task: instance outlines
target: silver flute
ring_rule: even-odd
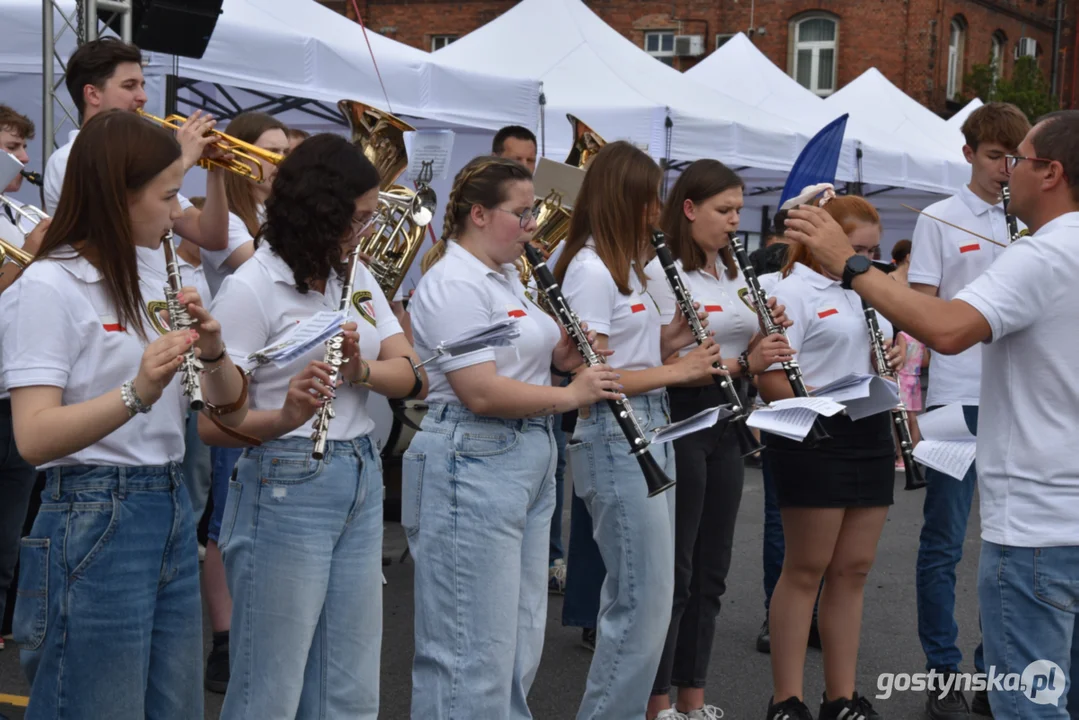
[[[314,444],[311,456],[317,460],[323,459],[327,443],[329,424],[334,417],[333,400],[328,397],[316,412],[312,426],[314,431],[311,438]],[[328,339],[325,343],[325,352],[323,362],[331,366],[330,377],[330,389],[336,388],[341,372],[341,367],[349,361],[344,356],[344,332],[343,330]],[[358,246],[349,253],[345,275],[346,279],[339,302],[339,311],[346,311],[350,307],[360,247]]]
[[[900,401],[899,405],[891,411],[892,420],[899,440],[900,450],[903,457],[906,479],[905,490],[914,490],[927,486],[913,456],[913,445],[908,414],[904,404]],[[895,374],[888,365],[884,347],[884,337],[877,320],[875,310],[863,299],[862,304],[868,330],[871,347],[879,376],[892,380],[897,379]]]
[[[188,312],[185,304],[180,302],[178,297],[183,285],[174,244],[174,236],[171,229],[162,240],[165,254],[167,281],[165,289],[166,304],[169,315],[169,325],[174,330],[190,330],[194,324]],[[183,356],[180,369],[183,394],[190,399],[190,410],[201,411],[205,405],[203,397],[200,374],[203,368],[202,362],[197,358],[193,344]]]

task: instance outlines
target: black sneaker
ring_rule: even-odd
[[[810,710],[802,701],[793,696],[778,704],[770,702],[765,720],[813,720]]]
[[[226,692],[230,677],[228,632],[215,634],[213,646],[207,660],[204,678],[204,685],[206,690],[221,694]],[[218,638],[221,634],[224,638]]]
[[[587,649],[593,652],[595,651],[596,643],[596,629],[592,628],[582,628],[581,644]]]
[[[965,695],[952,684],[953,689],[941,696],[940,687],[945,684],[941,682],[940,686],[935,687],[931,686],[927,691],[927,698],[925,710],[926,717],[930,720],[965,720],[969,718],[970,712]]]
[[[970,708],[971,713],[980,715],[992,718],[993,716],[989,701],[987,690],[979,690],[975,692]]]
[[[822,694],[822,701],[817,720],[882,720],[882,716],[874,709],[868,699],[859,695],[856,691],[850,699],[844,698],[828,701],[826,695]]]
[[[762,624],[756,640],[756,650],[761,653],[770,654],[770,631],[768,618],[766,618]]]

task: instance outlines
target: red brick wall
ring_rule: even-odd
[[[874,66],[913,98],[946,115],[957,106],[945,103],[950,25],[953,17],[961,17],[966,27],[962,74],[989,59],[991,37],[996,30],[1005,34],[1004,67],[1007,74],[1014,63],[1014,48],[1020,37],[1034,37],[1039,43],[1039,63],[1048,78],[1051,67],[1055,0],[758,0],[754,3],[725,0],[587,0],[587,4],[610,25],[641,47],[647,30],[673,29],[682,34],[704,34],[706,53],[715,49],[715,34],[761,29],[752,40],[779,68],[789,71],[790,21],[806,11],[825,11],[839,18],[838,83],[840,87]],[[514,5],[516,0],[355,0],[367,27],[402,42],[429,51],[433,35],[462,35],[490,21]],[[1078,48],[1075,29],[1079,0],[1068,0],[1060,61],[1060,90],[1064,106],[1074,105],[1079,90],[1076,79]],[[324,4],[353,17],[352,0],[325,0]],[[677,58],[675,66],[685,71],[698,60],[693,58]]]

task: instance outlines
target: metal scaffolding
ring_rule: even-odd
[[[133,22],[132,0],[75,0],[73,10],[64,10],[71,5],[70,0],[43,0],[43,46],[43,149],[42,168],[46,165],[50,155],[58,146],[58,140],[65,137],[63,130],[79,128],[79,114],[65,87],[67,58],[61,56],[57,49],[69,33],[73,35],[77,45],[99,38],[102,23],[120,28],[120,37],[127,42],[131,42]],[[55,73],[55,64],[59,64],[61,72]]]

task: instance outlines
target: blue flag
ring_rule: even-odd
[[[821,129],[805,146],[791,169],[779,203],[779,208],[788,200],[798,195],[806,187],[821,183],[834,183],[843,142],[848,114],[844,114]]]

